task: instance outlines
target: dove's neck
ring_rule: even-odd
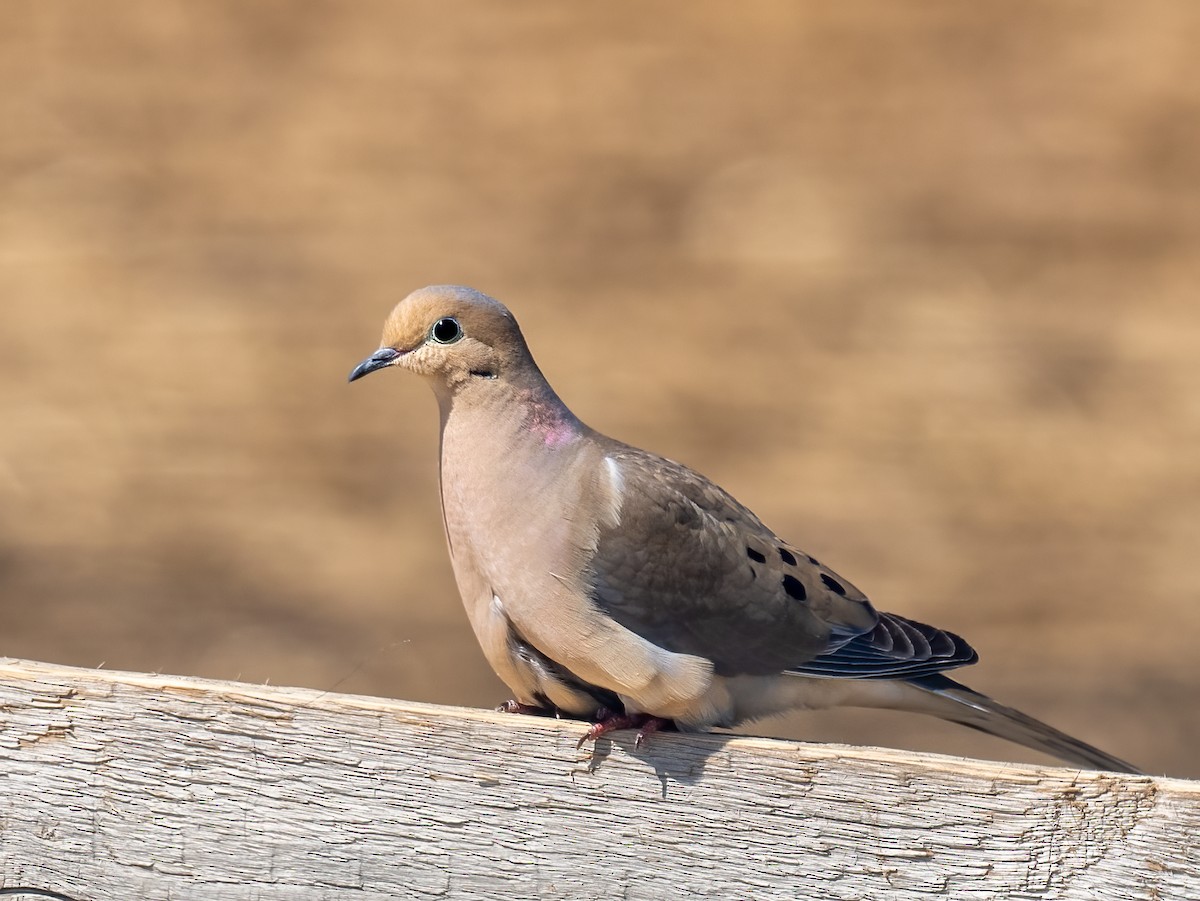
[[[567,447],[582,438],[588,429],[564,404],[535,366],[519,375],[467,384],[452,392],[438,391],[444,456],[447,443],[461,443],[477,454],[481,444],[499,447],[555,450]]]
[[[557,490],[568,470],[575,469],[586,446],[587,427],[564,405],[535,366],[527,370],[465,385],[453,392],[438,393],[441,416],[441,477],[443,501],[448,513],[460,503],[464,512],[476,517],[491,507],[497,515],[511,516],[523,503]]]

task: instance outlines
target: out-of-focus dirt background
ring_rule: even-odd
[[[432,282],[467,282],[511,304],[549,378],[584,420],[618,437],[685,461],[723,483],[779,531],[865,588],[881,607],[964,633],[983,656],[964,681],[1160,773],[1200,775],[1200,95],[1200,6],[1188,2],[1006,3],[476,4],[125,1],[98,6],[28,1],[0,7],[0,653],[82,665],[194,674],[486,706],[507,696],[478,653],[450,577],[437,506],[435,404],[425,384],[393,371],[347,387],[346,372],[375,347],[384,314],[410,289]],[[754,731],[1030,760],[1038,757],[960,729],[900,715],[853,712],[772,719]]]

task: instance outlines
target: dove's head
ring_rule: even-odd
[[[526,344],[514,317],[500,302],[470,288],[455,286],[431,286],[415,291],[399,303],[385,322],[381,347],[349,373],[351,381],[388,366],[399,366],[433,380],[435,389],[448,389],[452,392],[465,385],[510,377],[533,365]]]

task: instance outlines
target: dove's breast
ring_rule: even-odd
[[[488,662],[523,704],[553,705],[572,714],[586,715],[619,703],[611,692],[596,687],[557,661],[569,656],[559,650],[586,639],[587,618],[594,615],[578,576],[595,540],[595,530],[583,513],[594,506],[586,496],[596,487],[596,476],[611,478],[590,447],[580,453],[574,436],[559,423],[553,428],[529,428],[525,422],[473,422],[450,417],[444,425],[440,479],[444,524],[456,581],[470,622]],[[611,502],[600,505],[605,517],[611,516]]]

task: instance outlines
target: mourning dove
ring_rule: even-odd
[[[515,694],[507,709],[551,712],[595,720],[583,740],[620,728],[641,727],[640,737],[669,723],[685,731],[727,726],[788,710],[851,706],[920,712],[969,726],[1086,767],[1137,773],[1133,766],[962,685],[942,673],[977,661],[976,652],[958,635],[875,609],[861,591],[825,565],[774,535],[752,512],[711,481],[678,463],[608,438],[582,423],[554,392],[535,363],[514,317],[500,302],[467,287],[435,286],[418,290],[401,301],[385,322],[381,348],[351,371],[350,382],[382,368],[399,366],[427,378],[439,402],[441,425],[440,483],[444,525],[455,577],[472,627],[489,664]]]

